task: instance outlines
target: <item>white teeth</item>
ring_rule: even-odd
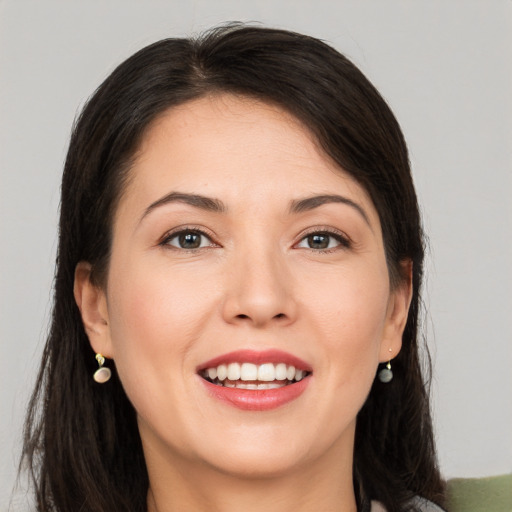
[[[227,376],[227,369],[226,365],[219,365],[217,368],[217,378],[221,381],[225,380]]]
[[[242,381],[251,381],[258,380],[258,368],[255,364],[249,363],[243,363],[241,366],[241,375],[240,377]]]
[[[229,388],[233,388],[253,390],[272,389],[276,389],[288,385],[283,382],[269,382],[254,384],[256,383],[248,383],[241,381],[233,382],[229,380],[225,380],[222,385]]]
[[[271,382],[271,381],[275,380],[276,376],[275,375],[275,368],[273,364],[271,363],[267,363],[260,365],[258,368],[258,380],[263,381]]]
[[[232,381],[235,381],[240,379],[240,364],[236,363],[230,363],[227,368],[227,378]]]
[[[275,366],[275,379],[278,380],[285,380],[287,377],[287,368],[286,364],[282,363],[280,363]]]
[[[244,389],[268,389],[285,385],[295,381],[299,381],[309,374],[305,370],[297,369],[292,365],[267,363],[257,365],[250,363],[240,363],[234,362],[229,364],[222,364],[216,367],[212,367],[205,369],[202,373],[203,377],[207,378],[212,381],[216,381],[229,387],[238,387]],[[262,385],[267,386],[267,383],[273,383],[271,387],[260,387]],[[247,380],[251,382],[246,384]]]
[[[275,382],[271,382],[267,383],[261,383],[257,385],[257,389],[276,389],[284,386],[286,384]]]
[[[239,382],[241,383],[237,383],[236,387],[241,389],[245,389],[254,390],[258,389],[258,385],[254,383],[247,383]]]

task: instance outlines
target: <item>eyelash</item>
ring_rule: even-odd
[[[320,249],[316,249],[308,247],[303,247],[310,251],[315,253],[328,254],[339,250],[348,249],[352,248],[352,243],[348,236],[341,232],[332,228],[314,228],[307,232],[302,235],[298,243],[305,241],[309,237],[316,235],[321,235],[326,236],[332,238],[337,241],[339,245],[330,248]]]
[[[159,244],[161,246],[188,253],[194,253],[201,249],[205,249],[213,247],[218,245],[212,240],[212,235],[208,233],[201,229],[194,227],[183,227],[173,231],[167,233],[163,238]],[[207,246],[189,249],[184,248],[171,245],[170,241],[180,236],[180,235],[193,234],[198,235],[204,237],[209,240],[210,243]]]
[[[188,253],[194,253],[201,249],[207,249],[218,245],[212,240],[213,236],[201,229],[194,227],[184,227],[166,234],[159,244],[160,246],[169,247],[173,249]],[[294,244],[294,247],[305,240],[309,237],[316,235],[326,236],[335,239],[339,245],[330,248],[320,249],[316,249],[309,247],[303,247],[312,252],[326,254],[334,252],[341,249],[347,249],[351,248],[352,244],[351,240],[344,234],[331,228],[328,229],[316,228],[303,234],[298,243]],[[207,246],[188,249],[171,245],[170,241],[181,235],[194,234],[207,238],[211,242]]]

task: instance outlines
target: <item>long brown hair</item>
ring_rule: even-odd
[[[311,131],[325,152],[368,191],[380,216],[391,284],[396,285],[401,278],[400,262],[409,258],[413,263],[413,295],[401,351],[393,363],[394,380],[386,385],[376,379],[368,398],[358,416],[353,470],[359,501],[380,500],[390,512],[409,510],[407,502],[416,494],[442,504],[443,485],[436,463],[428,394],[430,363],[427,357],[422,371],[418,348],[418,328],[424,249],[420,217],[404,139],[397,121],[377,90],[348,59],[318,39],[287,31],[231,24],[208,32],[195,39],[165,39],[142,49],[120,65],[93,94],[74,126],[63,174],[59,240],[52,323],[36,385],[28,410],[23,457],[32,472],[38,511],[145,511],[148,479],[134,411],[117,377],[114,364],[112,381],[100,387],[91,380],[96,364],[73,295],[74,269],[80,260],[91,262],[93,279],[101,286],[108,270],[113,217],[118,199],[129,176],[131,162],[146,129],[158,116],[171,107],[211,93],[227,92],[248,96],[279,105],[301,120]]]

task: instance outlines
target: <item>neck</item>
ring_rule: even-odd
[[[198,461],[192,462],[184,458],[177,459],[174,453],[171,463],[161,450],[151,453],[149,448],[145,446],[145,451],[150,485],[148,495],[148,512],[175,512],[187,510],[198,512],[276,512],[311,512],[311,510],[326,510],[334,512],[356,512],[357,508],[353,486],[352,465],[352,446],[348,447],[350,452],[341,454],[339,447],[333,446],[333,449],[319,459],[310,461],[284,474],[259,476],[228,474]]]

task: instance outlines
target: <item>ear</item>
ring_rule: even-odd
[[[108,358],[113,358],[109,323],[108,318],[107,300],[104,292],[100,287],[92,283],[91,278],[91,265],[83,261],[78,263],[75,270],[74,287],[74,297],[81,314],[83,324],[91,346],[95,353],[99,353]]]
[[[408,317],[409,308],[412,297],[413,290],[412,281],[412,260],[406,260],[400,263],[401,267],[401,281],[390,294],[386,319],[380,352],[380,362],[386,362],[397,356],[400,351],[402,344],[402,337]]]

